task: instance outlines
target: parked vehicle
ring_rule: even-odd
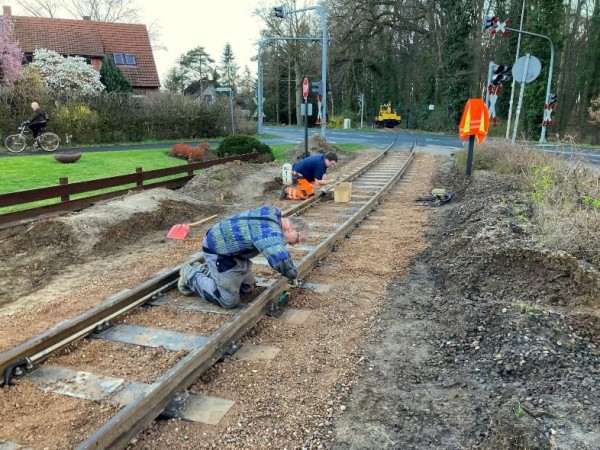
[[[399,124],[401,120],[401,115],[397,114],[396,110],[392,108],[392,104],[389,100],[387,103],[380,106],[379,113],[376,117],[374,122],[376,126],[381,127],[392,128]]]

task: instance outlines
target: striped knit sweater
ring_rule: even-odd
[[[212,226],[207,233],[204,239],[203,246],[208,252],[226,256],[241,256],[250,258],[260,253],[265,257],[271,267],[289,279],[297,279],[297,271],[291,256],[286,246],[281,225],[281,210],[272,206],[266,205],[239,213]]]

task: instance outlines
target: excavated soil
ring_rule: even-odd
[[[535,242],[529,201],[507,179],[479,170],[465,183],[457,185],[451,171],[452,162],[419,153],[412,169],[366,222],[358,228],[304,280],[328,287],[325,291],[294,289],[288,306],[311,312],[306,323],[292,325],[267,316],[249,333],[244,342],[277,347],[281,352],[273,360],[247,361],[231,357],[209,369],[189,391],[234,400],[234,406],[218,425],[202,425],[175,419],[155,421],[129,444],[132,449],[262,448],[409,449],[599,449],[600,434],[598,270],[564,252],[550,252]],[[193,230],[185,241],[165,239],[169,226],[217,214],[221,217],[266,202],[284,208],[291,203],[278,200],[280,165],[239,163],[208,169],[178,192],[159,190],[130,195],[77,213],[36,223],[25,233],[0,242],[0,352],[5,350],[184,260],[198,250],[206,225]],[[72,449],[117,408],[106,402],[89,402],[38,391],[32,383],[23,379],[0,394],[4,419],[0,424],[0,448]],[[102,345],[96,340],[84,340],[50,359],[51,363],[149,383],[185,354],[136,346]],[[193,333],[214,331],[224,319],[214,314],[198,322],[193,314],[152,308],[133,312],[125,322]],[[452,202],[436,208],[413,200],[439,185],[456,192]],[[355,157],[343,155],[334,177],[373,158],[367,151]]]

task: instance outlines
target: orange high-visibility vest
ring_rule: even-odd
[[[459,126],[459,136],[461,140],[465,140],[469,136],[474,135],[479,143],[483,142],[488,132],[489,124],[489,111],[485,104],[483,99],[478,98],[474,99],[469,99],[466,104]]]

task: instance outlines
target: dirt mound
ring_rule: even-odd
[[[196,176],[181,189],[182,193],[188,196],[199,200],[218,203],[223,205],[248,207],[261,202],[266,194],[271,194],[275,199],[281,186],[281,163],[275,162],[260,164],[238,161],[234,161],[223,165],[214,166]]]
[[[335,152],[340,154],[341,149],[332,144],[328,143],[326,139],[319,134],[315,134],[308,139],[308,147],[309,155],[320,153]],[[291,150],[286,153],[292,163],[305,157],[305,140],[304,140]]]
[[[114,254],[124,245],[136,240],[149,233],[166,229],[176,223],[180,223],[199,216],[208,216],[219,212],[222,208],[217,204],[200,201],[165,189],[155,189],[150,191],[130,194],[109,202],[103,202],[79,212],[36,222],[23,233],[10,237],[0,242],[0,257],[7,262],[0,269],[0,304],[10,301],[42,287],[58,274],[73,264],[80,264],[91,257],[100,257]]]

